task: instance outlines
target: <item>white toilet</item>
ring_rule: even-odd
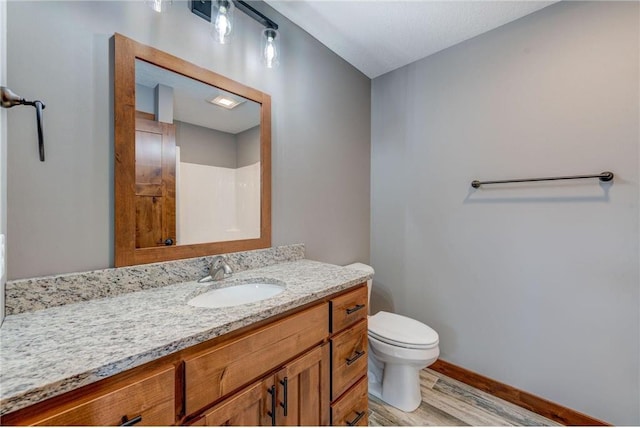
[[[420,381],[419,374],[421,370],[436,361],[439,355],[439,338],[437,332],[425,324],[407,317],[387,312],[382,311],[368,317],[368,334],[369,350],[368,371],[369,393],[379,398],[385,402],[405,412],[411,412],[418,408],[422,400],[420,389]],[[373,274],[373,267],[360,263],[354,263],[345,267]],[[369,300],[373,281],[368,280]]]

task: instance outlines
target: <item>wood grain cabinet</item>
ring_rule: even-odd
[[[191,415],[241,387],[251,380],[258,379],[281,366],[287,361],[304,351],[326,340],[328,332],[328,312],[326,303],[297,313],[239,337],[229,342],[218,345],[185,359],[185,415]]]
[[[368,353],[367,324],[367,302],[368,298],[366,286],[349,292],[330,300],[331,324],[331,330],[332,334],[330,339],[332,368],[331,409],[331,425],[368,425],[367,369]]]
[[[359,380],[349,393],[343,395],[332,404],[332,425],[337,426],[368,426],[368,420],[367,416],[368,412],[368,381],[366,376]]]
[[[0,421],[1,425],[208,425],[235,425],[246,426],[269,425],[311,426],[352,424],[366,426],[368,409],[367,390],[367,288],[363,284],[343,293],[323,299],[271,321],[266,321],[172,354],[150,363],[3,416]]]
[[[275,404],[272,399],[275,391],[275,377],[272,375],[254,383],[240,392],[223,401],[192,421],[189,425],[198,426],[260,426],[271,425],[272,416],[271,409]]]
[[[251,387],[233,395],[208,410],[200,411],[203,416],[196,416],[196,424],[215,425],[223,422],[227,425],[252,425],[256,423],[270,425],[327,425],[329,421],[329,393],[330,373],[329,346],[325,342],[328,335],[328,305],[325,303],[295,314],[229,342],[215,347],[185,360],[185,404],[188,417],[232,392],[246,383],[248,379],[259,378],[270,372],[272,376],[264,377]],[[289,362],[293,357],[311,348],[311,350]]]
[[[260,380],[209,409],[193,421],[192,425],[211,426],[267,426],[271,425],[286,426],[320,426],[329,424],[328,387],[330,379],[329,362],[329,345],[326,344],[315,348],[286,365],[275,373]]]
[[[276,406],[277,413],[275,421],[276,425],[297,426],[314,426],[329,425],[330,416],[329,409],[330,359],[329,360],[330,348],[328,343],[316,348],[288,364],[276,374],[277,402],[280,406]]]
[[[175,370],[173,366],[169,366],[106,386],[97,390],[79,394],[52,406],[41,408],[34,412],[21,412],[21,417],[14,418],[11,414],[7,417],[2,417],[2,425],[75,426],[81,425],[114,426],[120,425],[159,426],[174,425],[176,420],[175,405]]]

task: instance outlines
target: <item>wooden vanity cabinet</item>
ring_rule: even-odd
[[[316,347],[302,356],[287,364],[275,373],[260,380],[209,409],[193,421],[190,425],[207,426],[229,425],[234,426],[267,426],[271,425],[286,426],[316,426],[329,425],[329,391],[328,386],[330,381],[329,358],[329,344]]]
[[[363,286],[330,300],[331,324],[331,336],[330,340],[332,369],[331,408],[331,425],[368,425],[367,364],[368,359],[367,308],[368,298],[367,287]]]
[[[328,334],[328,305],[324,303],[294,314],[232,340],[185,359],[185,415],[191,415],[246,384],[253,379],[257,379],[274,370],[306,350],[325,341]]]
[[[257,324],[184,350],[114,376],[2,416],[0,424],[5,425],[206,425],[279,425],[310,426],[348,424],[366,424],[368,408],[366,375],[367,371],[367,339],[366,318],[367,288],[363,284],[351,290],[279,316],[275,321],[262,321]]]
[[[289,317],[227,344],[202,353],[185,362],[185,382],[187,416],[194,410],[223,396],[237,386],[241,379],[258,375],[301,349],[322,342],[301,356],[285,364],[273,374],[232,395],[204,411],[192,421],[194,425],[276,425],[280,426],[363,425],[368,424],[367,365],[368,354],[367,327],[367,286],[359,287],[330,299],[328,305],[320,305]]]
[[[330,376],[329,347],[325,342],[328,335],[328,305],[324,303],[282,319],[227,343],[216,346],[185,360],[185,412],[187,418],[246,384],[247,380],[259,378],[270,372],[274,372],[272,382],[269,377],[263,378],[251,387],[236,394],[196,416],[197,424],[216,424],[222,420],[227,424],[244,424],[249,419],[281,425],[327,425],[329,421],[329,389]],[[237,407],[238,414],[233,413],[233,402],[242,404]],[[291,361],[298,354],[311,348],[308,352]],[[275,411],[269,404],[275,404]],[[261,390],[260,399],[256,396]],[[271,382],[271,386],[264,387]]]

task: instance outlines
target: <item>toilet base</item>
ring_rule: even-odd
[[[382,387],[381,382],[378,382],[373,379],[369,376],[368,387],[368,393],[373,396],[382,400],[381,393],[382,395]]]
[[[420,368],[408,365],[402,365],[385,363],[382,384],[370,385],[369,392],[387,403],[405,412],[411,412],[417,409],[422,401],[420,386]]]
[[[379,341],[369,335],[369,366],[368,370],[369,380],[369,393],[394,407],[405,412],[412,412],[420,406],[422,399],[420,384],[420,371],[435,362],[439,355],[439,348],[436,344],[435,348],[423,349],[411,349],[394,347]]]

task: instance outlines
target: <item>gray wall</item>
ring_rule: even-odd
[[[635,2],[561,2],[507,25],[375,79],[372,84],[372,181],[371,260],[376,270],[373,309],[390,308],[429,324],[439,333],[442,359],[615,424],[640,425],[639,366],[640,311],[639,268],[639,4]],[[490,186],[475,191],[469,184],[473,180],[597,173],[610,169],[617,175],[612,186],[592,181]]]
[[[275,13],[264,3],[254,4],[279,23],[282,41],[280,68],[264,70],[259,59],[261,25],[240,13],[236,18],[238,32],[229,46],[212,43],[209,23],[189,12],[186,2],[176,1],[166,15],[153,13],[142,1],[96,2],[14,1],[8,3],[8,84],[23,96],[42,99],[47,105],[45,115],[46,163],[38,162],[33,110],[12,111],[9,134],[8,179],[9,278],[20,278],[113,266],[113,122],[109,40],[116,31],[272,95],[273,204],[272,213],[273,245],[305,242],[308,258],[341,264],[369,258],[370,80],[295,25]],[[332,100],[343,100],[337,107]]]
[[[139,84],[135,84],[136,96],[136,110],[155,115],[155,89]]]
[[[176,143],[181,149],[181,162],[185,162],[197,164],[229,168],[237,168],[237,137],[232,134],[184,122],[175,121],[176,127]]]
[[[236,134],[237,148],[237,166],[238,168],[250,165],[260,161],[260,127],[257,126]]]

